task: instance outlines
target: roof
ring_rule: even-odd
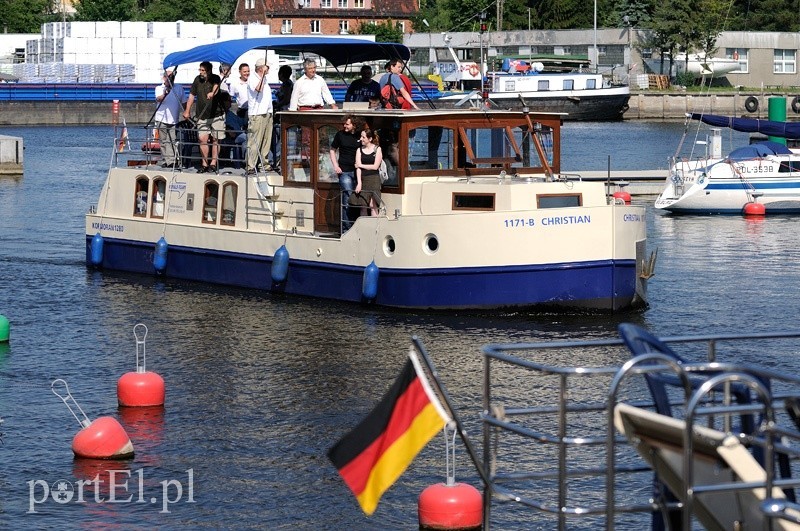
[[[163,68],[204,61],[211,61],[232,64],[247,51],[255,49],[268,49],[281,53],[307,53],[323,57],[331,64],[336,67],[347,64],[375,60],[398,58],[405,60],[410,59],[410,51],[406,46],[396,43],[379,43],[363,39],[328,37],[290,36],[276,36],[261,38],[229,40],[200,46],[184,51],[168,54],[163,61]]]

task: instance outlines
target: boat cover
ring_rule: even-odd
[[[766,141],[744,146],[736,149],[731,152],[728,157],[730,161],[739,161],[764,157],[771,155],[790,154],[793,152],[784,145],[776,142]]]
[[[324,58],[335,67],[347,64],[375,60],[398,58],[407,61],[410,57],[410,50],[406,46],[396,43],[381,43],[362,39],[350,38],[295,36],[274,36],[270,37],[232,40],[203,45],[187,50],[168,54],[163,61],[163,68],[174,67],[183,64],[208,61],[232,64],[243,54],[254,49],[272,50],[284,54],[304,53],[317,55]]]
[[[790,139],[800,139],[800,122],[789,122],[775,121],[747,118],[742,118],[696,113],[691,113],[690,117],[695,120],[699,120],[707,124],[718,127],[726,127],[737,131],[753,133],[761,133],[769,136],[780,137]]]

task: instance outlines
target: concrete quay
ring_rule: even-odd
[[[0,135],[0,175],[19,175],[23,173],[24,151],[23,139],[19,137]]]
[[[610,171],[603,170],[601,171],[579,171],[575,172],[567,171],[562,172],[570,176],[580,175],[581,179],[587,181],[596,181],[609,182],[611,193],[624,190],[634,196],[658,196],[665,188],[669,170],[640,170]]]

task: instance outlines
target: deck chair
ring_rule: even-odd
[[[648,353],[659,353],[670,357],[682,365],[686,361],[658,338],[644,329],[631,323],[623,323],[617,328],[621,337],[633,356],[637,356]],[[667,390],[668,386],[682,387],[681,379],[669,374],[650,373],[644,376],[653,400],[656,412],[660,414],[672,417],[673,413]],[[734,400],[740,404],[751,404],[751,395],[747,387],[734,382],[730,388]],[[670,517],[668,526],[663,520],[662,513],[653,513],[652,530],[657,531],[679,527],[674,519]],[[755,420],[751,414],[740,415],[740,425],[737,429],[744,433],[751,434],[755,432]],[[787,454],[776,454],[780,477],[785,478],[791,477],[790,463]],[[669,491],[665,492],[659,482],[654,481],[654,499],[670,502],[676,501]],[[694,390],[708,378],[717,374],[709,372],[699,376],[690,376],[690,382]],[[763,463],[763,453],[760,448],[753,448],[753,455],[759,463]],[[796,499],[794,489],[788,488],[785,491],[786,498],[793,503]],[[769,390],[770,382],[762,382]]]
[[[688,485],[684,474],[683,461],[685,421],[626,404],[618,404],[614,411],[614,425],[632,444],[640,455],[655,471],[677,497],[685,504],[688,498],[687,489],[702,486],[711,486],[737,482],[756,483],[766,481],[766,472],[749,451],[735,436],[701,426],[692,426],[692,485]],[[692,510],[699,522],[707,529],[721,531],[735,529],[762,529],[767,518],[761,508],[762,503],[786,500],[783,491],[775,486],[768,497],[765,488],[743,488],[739,489],[696,493],[693,499]],[[773,520],[773,529],[788,531],[800,531],[800,525],[783,520]],[[795,511],[791,516],[800,516],[800,512]]]

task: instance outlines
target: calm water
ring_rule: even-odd
[[[797,328],[800,300],[793,292],[800,279],[800,227],[796,218],[672,217],[648,210],[651,249],[659,248],[657,273],[650,285],[650,309],[642,314],[615,316],[412,314],[180,282],[89,271],[84,266],[83,214],[97,198],[110,154],[110,127],[68,127],[60,128],[0,128],[0,134],[25,137],[25,177],[0,179],[0,313],[12,321],[11,343],[0,346],[0,416],[5,420],[0,448],[0,528],[193,527],[222,528],[415,529],[417,496],[426,486],[444,479],[442,441],[430,444],[383,499],[374,517],[366,518],[326,458],[326,450],[367,412],[397,375],[413,334],[422,338],[471,433],[478,437],[482,365],[480,347],[486,343],[614,336],[617,324],[630,319],[664,335]],[[564,153],[565,169],[606,169],[609,154],[615,169],[664,168],[683,131],[682,124],[624,123],[620,124],[566,124]],[[116,415],[127,428],[136,447],[135,459],[119,463],[74,461],[69,444],[80,426],[49,388],[54,378],[64,378],[89,418]],[[118,411],[115,380],[134,367],[135,345],[131,327],[140,322],[149,326],[147,367],[163,376],[167,384],[167,403],[162,412]],[[44,499],[42,484],[91,478],[105,470],[128,470],[127,492],[116,490],[125,503],[96,503],[88,491],[85,503],[45,501],[31,507],[31,483],[36,501]],[[520,511],[494,510],[498,529],[535,528]],[[767,361],[800,373],[798,358],[784,358],[780,352],[757,352],[752,361]],[[459,445],[457,478],[479,484]],[[174,503],[163,510],[163,484]]]

